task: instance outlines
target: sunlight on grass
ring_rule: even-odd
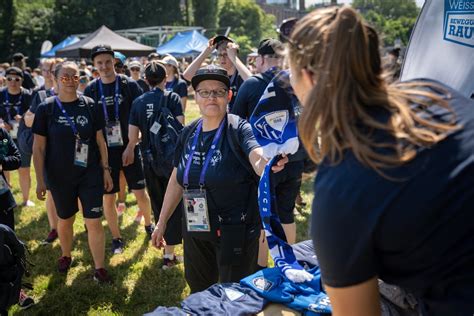
[[[114,281],[113,285],[98,285],[92,280],[93,262],[90,254],[82,215],[78,213],[74,224],[73,265],[67,275],[62,275],[57,272],[57,260],[61,254],[59,242],[55,241],[52,245],[41,245],[41,241],[46,237],[49,227],[44,202],[38,201],[34,195],[36,183],[32,168],[32,183],[30,199],[36,203],[35,207],[15,209],[16,230],[19,237],[26,242],[31,253],[28,258],[36,265],[32,269],[32,277],[24,279],[28,282],[33,282],[34,290],[28,293],[34,297],[37,304],[29,310],[21,311],[15,305],[10,311],[12,315],[137,315],[151,311],[158,306],[178,306],[181,301],[189,295],[189,288],[184,279],[184,267],[182,263],[175,267],[166,271],[162,270],[162,251],[152,248],[143,228],[143,220],[140,224],[134,223],[137,207],[133,194],[129,194],[126,201],[127,209],[119,221],[122,234],[126,244],[123,254],[111,256],[111,235],[104,218],[103,223],[106,239],[106,265]],[[310,203],[312,199],[312,176],[308,176],[303,183],[302,192],[307,206],[296,212],[297,234],[297,241],[308,239],[308,221],[310,214]],[[186,122],[190,123],[200,116],[198,107],[193,100],[189,100],[186,113]],[[17,201],[21,201],[21,195],[18,189],[18,179],[17,172],[11,172],[11,182],[14,186],[15,197]],[[176,250],[178,256],[183,256],[183,250],[180,245]],[[274,264],[270,261],[270,267]]]

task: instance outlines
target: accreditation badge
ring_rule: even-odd
[[[10,129],[9,133],[12,138],[13,139],[17,139],[18,131],[19,127],[19,123],[15,120],[11,120],[7,123],[11,126],[11,131]]]
[[[207,202],[206,193],[205,189],[199,189],[197,190],[185,190],[183,194],[183,199],[185,211],[186,218],[187,232],[210,232],[210,225]]]
[[[79,139],[76,139],[75,153],[74,162],[75,165],[83,167],[87,167],[88,155],[88,144],[85,143]]]
[[[116,121],[112,122],[108,122],[107,126],[106,127],[106,135],[108,147],[114,147],[123,146],[123,140],[121,131],[120,122],[119,121]]]

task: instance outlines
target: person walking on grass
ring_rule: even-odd
[[[107,148],[102,130],[106,124],[101,109],[95,105],[92,99],[82,96],[78,97],[77,90],[79,82],[79,70],[76,64],[72,62],[66,62],[55,66],[54,76],[57,83],[57,96],[48,97],[37,109],[33,125],[34,140],[33,151],[37,182],[36,194],[39,200],[44,200],[46,195],[46,180],[54,199],[58,217],[58,231],[62,254],[58,261],[58,272],[67,274],[72,262],[73,226],[78,208],[78,198],[81,203],[83,216],[87,230],[89,245],[94,263],[94,280],[101,282],[110,282],[110,278],[105,267],[104,233],[101,221],[103,213],[103,192],[112,190],[113,184],[108,163]]]

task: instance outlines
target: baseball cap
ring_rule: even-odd
[[[117,51],[114,51],[114,57],[115,59],[119,59],[122,63],[123,64],[125,64],[126,58],[127,57],[123,54]]]
[[[156,58],[159,59],[160,57],[161,56],[157,53],[155,52],[150,53],[147,57],[148,57],[148,61],[149,60]]]
[[[164,66],[161,62],[155,61],[151,61],[146,65],[145,70],[145,78],[154,80],[157,82],[161,82],[166,76],[166,70]]]
[[[282,47],[282,43],[278,40],[270,38],[269,39],[265,39],[260,42],[259,45],[257,52],[260,55],[277,55],[280,49],[281,51]]]
[[[214,36],[213,43],[214,45],[218,45],[219,43],[223,41],[227,41],[233,43],[235,43],[233,42],[235,41],[230,38],[224,35],[219,35],[215,37]]]
[[[5,76],[10,75],[14,75],[18,76],[22,78],[24,77],[23,71],[20,68],[16,67],[9,67],[5,72]]]
[[[13,54],[12,59],[14,61],[20,61],[27,58],[28,57],[26,57],[20,52]]]
[[[167,56],[166,56],[160,61],[164,64],[167,65],[171,65],[178,69],[179,68],[178,61],[173,56],[169,55]]]
[[[129,69],[133,67],[137,67],[141,69],[142,66],[140,62],[136,60],[132,60],[134,61],[130,61],[128,64],[128,67]]]
[[[198,86],[200,82],[207,80],[216,80],[221,82],[225,84],[229,89],[230,85],[230,81],[226,70],[222,68],[212,65],[211,65],[198,69],[194,76],[192,77],[191,82],[194,89]]]
[[[114,56],[114,52],[111,47],[110,45],[98,45],[92,48],[90,57],[93,61],[94,57],[100,54],[108,54],[112,56]]]

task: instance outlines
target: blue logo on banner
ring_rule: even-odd
[[[445,0],[444,25],[444,40],[471,47],[474,47],[474,0]]]
[[[271,141],[275,141],[279,143],[283,143],[283,133],[288,123],[289,119],[289,112],[286,110],[282,110],[269,113],[263,116],[257,120],[254,124],[254,128],[259,132],[261,137]]]

